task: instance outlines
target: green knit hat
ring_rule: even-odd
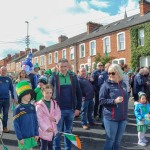
[[[40,68],[38,64],[39,63],[35,63],[34,65],[34,69],[37,68],[39,68],[40,70]]]
[[[47,70],[43,73],[50,76],[52,75],[52,73],[51,69]]]
[[[16,90],[18,97],[18,103],[22,103],[21,102],[22,97],[28,94],[31,94],[31,99],[35,98],[35,95],[34,90],[31,89],[30,84],[26,81],[23,81],[19,82],[16,86]]]

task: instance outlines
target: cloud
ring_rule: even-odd
[[[103,1],[95,0],[91,0],[91,2],[90,3],[95,6],[98,7],[102,8],[106,8],[109,7],[109,2],[105,1],[101,2]]]

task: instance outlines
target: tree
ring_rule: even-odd
[[[108,55],[104,55],[102,58],[100,55],[100,53],[98,53],[95,58],[94,63],[95,61],[94,68],[95,70],[98,62],[102,62],[103,66],[104,65],[109,62],[112,62],[110,61],[116,57],[109,57]]]

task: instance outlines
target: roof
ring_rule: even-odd
[[[108,24],[104,26],[102,26],[97,29],[90,34],[81,39],[80,40],[79,42],[90,39],[96,37],[100,36],[116,31],[127,28],[140,24],[150,21],[150,12],[148,12],[148,13],[142,16],[139,15],[141,14],[139,14],[132,16],[126,18],[112,23]]]
[[[40,51],[35,52],[33,56],[33,57],[45,54],[46,53],[50,53],[48,52],[59,50],[69,46],[73,45],[77,43],[80,43],[86,40],[90,40],[89,39],[105,35],[110,33],[113,32],[123,29],[127,28],[140,24],[150,21],[150,12],[148,12],[148,13],[142,16],[139,15],[141,14],[137,14],[133,16],[128,17],[118,21],[108,24],[104,26],[99,26],[101,27],[97,28],[91,33],[87,35],[87,33],[86,32],[75,36],[64,41],[65,42],[55,44],[45,48]]]

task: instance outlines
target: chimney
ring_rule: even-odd
[[[150,2],[149,2],[145,0],[140,0],[139,2],[140,10],[140,14],[141,16],[145,15],[149,10],[150,12]]]
[[[19,56],[23,56],[25,53],[25,51],[20,51],[20,52]]]
[[[9,53],[7,56],[7,60],[8,62],[11,61],[11,55]]]
[[[40,45],[39,48],[40,51],[46,47],[44,45]]]
[[[26,56],[27,55],[31,52],[31,49],[26,49],[25,52]]]
[[[61,43],[68,39],[68,37],[63,35],[62,35],[58,37],[58,43]]]
[[[95,30],[93,29],[99,28],[97,27],[103,26],[103,25],[96,23],[92,22],[88,22],[87,25],[87,34],[89,34]]]

